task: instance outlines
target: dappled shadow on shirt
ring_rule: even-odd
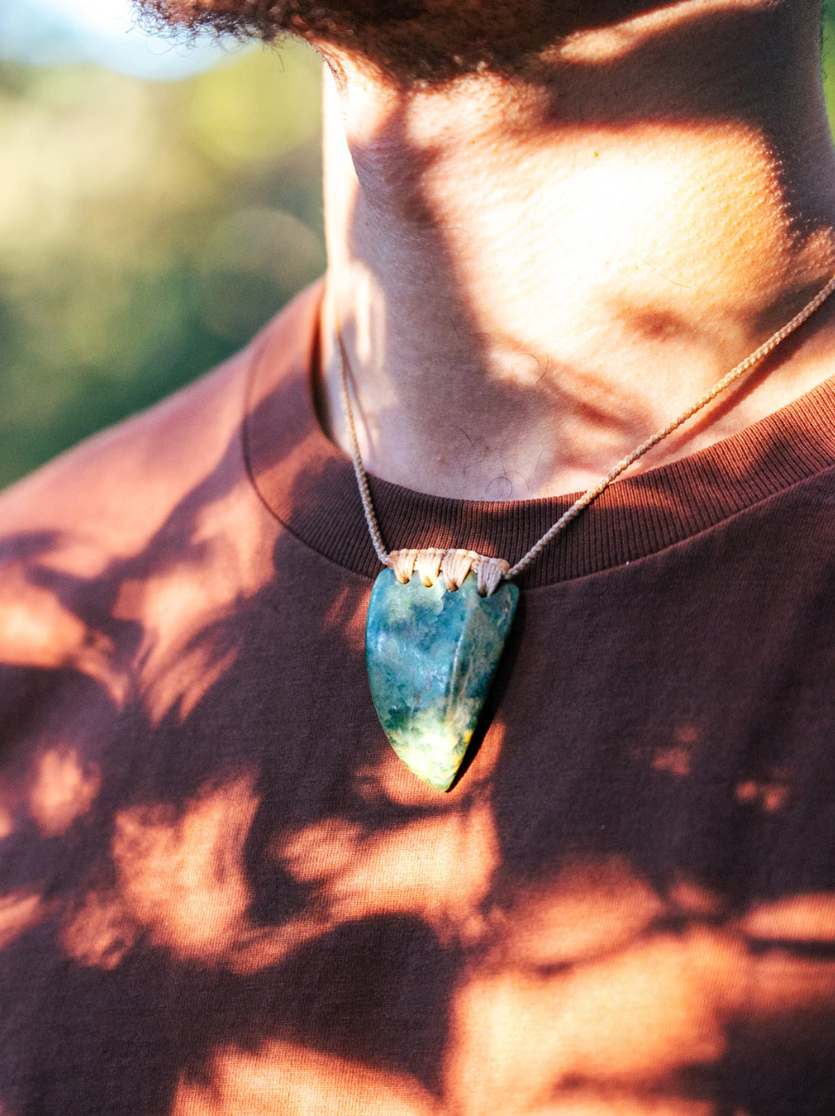
[[[744,517],[648,560],[530,594],[496,715],[461,785],[438,796],[399,765],[376,723],[364,674],[362,629],[369,582],[310,550],[268,514],[245,472],[237,428],[203,479],[188,487],[134,551],[80,569],[70,527],[17,533],[4,542],[0,886],[0,1106],[9,1116],[307,1114],[619,1113],[795,1115],[828,1112],[835,1087],[835,890],[828,732],[832,646],[826,609],[832,576],[821,554],[807,554],[802,602],[767,554],[748,543],[764,524]],[[309,505],[317,480],[307,469],[299,482]],[[733,554],[738,583],[728,590],[727,554]],[[739,654],[758,647],[754,671]]]
[[[309,374],[319,295],[310,294],[229,366],[169,404],[82,449],[3,501],[0,590],[0,1105],[2,1116],[235,1116],[243,1113],[438,1116],[605,1116],[830,1116],[835,1088],[835,825],[830,726],[835,722],[831,487],[780,429],[736,446],[733,476],[721,454],[611,489],[532,570],[478,752],[452,794],[436,795],[395,760],[372,710],[364,665],[364,616],[376,564],[350,466],[313,422]],[[455,545],[520,557],[572,501],[541,501],[521,520],[512,505],[463,505],[371,482],[388,545]],[[641,305],[620,308],[636,330],[684,330],[687,324]],[[578,374],[576,398],[553,398],[603,423],[586,398],[594,385]],[[627,406],[609,420],[644,437],[646,414]],[[463,289],[450,260],[435,278],[454,304]],[[685,126],[697,108],[674,98],[670,119]],[[606,126],[627,125],[610,90]],[[809,477],[805,497],[784,498]],[[624,55],[622,81],[635,82]]]

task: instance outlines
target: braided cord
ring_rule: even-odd
[[[835,275],[805,307],[696,401],[661,429],[649,437],[626,456],[569,508],[516,564],[509,568],[504,575],[504,580],[511,580],[521,574],[553,540],[624,472],[639,459],[683,425],[752,368],[766,358],[790,335],[809,319],[835,290]],[[347,372],[347,358],[338,320],[336,321],[336,335],[340,361],[343,405],[345,410],[351,445],[353,466],[371,539],[380,562],[386,566],[392,566],[392,559],[385,547],[371,498],[367,474],[362,463],[348,389]]]
[[[367,473],[362,462],[353,412],[350,401],[347,374],[347,361],[341,329],[337,318],[335,329],[340,361],[342,400],[347,422],[352,454],[352,460],[366,521],[375,551],[382,565],[390,567],[392,562],[383,540],[371,497]]]
[[[754,366],[764,359],[809,318],[835,290],[835,275],[823,289],[793,318],[696,401],[663,428],[648,438],[625,457],[571,506],[515,565],[510,568],[505,576],[509,580],[523,572],[552,540],[564,530],[566,526],[605,491],[616,479],[634,463],[685,423]]]

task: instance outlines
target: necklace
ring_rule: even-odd
[[[448,791],[455,781],[481,713],[515,613],[520,589],[512,581],[630,466],[675,431],[762,360],[814,314],[835,290],[835,275],[803,309],[689,407],[618,462],[608,473],[586,491],[515,564],[469,550],[429,548],[387,551],[372,502],[367,474],[362,462],[348,386],[347,357],[338,319],[335,330],[340,367],[342,400],[349,433],[353,465],[371,541],[383,568],[373,586],[366,623],[366,659],[371,695],[379,720],[396,754],[413,773],[438,791]]]

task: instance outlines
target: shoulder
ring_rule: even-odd
[[[243,467],[243,427],[247,410],[261,403],[255,372],[265,354],[279,378],[281,364],[293,365],[309,358],[311,324],[321,297],[321,283],[305,290],[258,334],[248,346],[218,368],[144,412],[90,438],[0,494],[0,562],[16,550],[15,540],[27,548],[26,539],[44,532],[94,535],[114,554],[129,553],[195,486],[225,463],[231,472]]]
[[[116,586],[115,570],[126,571],[148,548],[181,500],[233,450],[242,411],[242,387],[249,355],[245,352],[161,404],[80,444],[0,495],[0,668],[51,671],[72,667],[87,675],[99,673]]]
[[[173,615],[187,606],[195,613],[227,606],[209,597],[239,592],[254,579],[254,555],[270,554],[264,536],[275,527],[251,484],[245,458],[243,428],[248,409],[258,402],[249,397],[254,372],[265,354],[278,365],[295,350],[300,317],[307,321],[315,290],[302,296],[264,329],[247,348],[198,381],[146,411],[78,445],[0,495],[0,667],[54,671],[68,666],[86,675],[100,675],[103,663],[128,652],[132,631],[173,623]]]
[[[102,533],[115,552],[131,550],[135,537],[147,534],[150,519],[159,519],[230,444],[239,430],[244,404],[247,369],[253,357],[249,348],[193,384],[142,413],[96,435],[63,454],[7,490],[0,497],[0,556],[15,551],[14,540],[43,532]]]

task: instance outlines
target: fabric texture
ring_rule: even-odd
[[[349,460],[319,430],[312,400],[320,291],[307,291],[233,361],[151,411],[86,443],[7,492],[0,502],[0,1106],[1,1116],[368,1116],[642,1115],[829,1116],[835,1109],[835,390],[831,380],[770,418],[699,454],[613,485],[525,574],[518,614],[466,775],[449,795],[434,793],[399,764],[377,722],[367,686],[363,645],[365,610],[378,564],[368,538]],[[372,479],[372,493],[388,547],[459,546],[516,560],[574,499],[476,504],[432,497]]]

